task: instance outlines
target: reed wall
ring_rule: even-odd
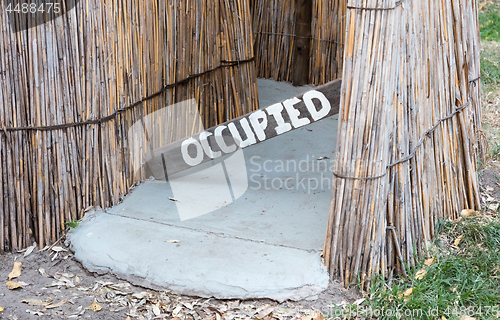
[[[252,6],[252,15],[257,71],[258,77],[284,81],[292,82],[294,64],[293,59],[293,52],[295,36],[295,0],[254,0]],[[311,32],[310,65],[309,83],[319,85],[340,78],[342,74],[343,64],[343,45],[345,34],[345,19],[347,0],[313,0],[313,7]]]
[[[192,129],[177,121],[158,119],[156,132],[148,132],[154,141],[128,141],[127,130],[143,117],[177,102],[193,98],[197,101],[205,128],[249,112],[258,107],[256,77],[253,63],[241,63],[216,69],[165,90],[165,86],[218,67],[225,61],[246,60],[253,57],[253,48],[249,0],[165,0],[88,0],[84,1],[64,0],[63,5],[71,10],[49,22],[14,33],[4,6],[6,1],[0,3],[0,129],[0,151],[0,252],[19,249],[36,241],[40,247],[55,242],[65,227],[64,223],[81,218],[84,210],[92,206],[108,207],[117,204],[135,183],[149,177],[144,168],[138,171],[131,165],[130,144],[146,152],[170,139],[161,135],[165,126],[175,126],[186,135],[194,133]],[[162,92],[131,108],[126,108],[164,88]],[[61,128],[31,129],[62,124]],[[93,121],[107,117],[104,121]],[[91,120],[91,124],[80,123]]]
[[[173,116],[153,127],[153,132],[136,141],[128,141],[128,129],[146,116],[176,102],[195,98],[205,127],[242,115],[257,108],[256,76],[285,81],[293,80],[294,0],[231,1],[174,0],[156,1],[89,0],[73,3],[74,9],[52,21],[14,34],[4,13],[0,18],[0,207],[0,252],[25,247],[35,240],[41,246],[54,242],[64,228],[64,223],[80,218],[86,208],[93,206],[107,207],[118,203],[135,183],[149,176],[143,167],[138,172],[131,163],[141,163],[141,159],[130,160],[131,148],[138,157],[172,139],[164,129],[176,125],[187,135],[197,131]],[[462,209],[480,209],[476,163],[482,153],[479,66],[479,28],[477,16],[478,1],[362,0],[314,0],[309,82],[317,84],[343,77],[333,190],[324,251],[324,257],[332,277],[340,277],[346,286],[360,275],[365,286],[373,274],[405,273],[401,261],[412,263],[425,254],[439,219],[458,217]],[[256,65],[244,62],[253,57],[255,50]],[[104,122],[80,123],[105,117]],[[126,107],[150,97],[132,109]],[[57,125],[62,128],[32,128]],[[233,65],[222,61],[242,61]],[[165,90],[165,84],[178,84]]]
[[[335,166],[335,175],[324,256],[332,276],[341,278],[345,286],[360,277],[364,287],[368,286],[370,278],[380,272],[387,277],[392,272],[406,273],[402,262],[416,264],[417,260],[427,254],[428,244],[435,234],[435,227],[440,219],[457,219],[463,209],[480,209],[477,161],[483,153],[481,135],[478,0],[446,0],[432,1],[410,0],[351,0],[347,13],[347,31]]]

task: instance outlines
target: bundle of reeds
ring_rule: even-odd
[[[310,71],[309,82],[316,85],[322,84],[342,77],[343,65],[343,58],[346,22],[346,12],[347,0],[332,0],[328,1],[320,0],[313,0],[313,11],[311,47],[310,58]]]
[[[296,35],[296,0],[254,0],[252,7],[252,13],[254,37],[254,44],[256,56],[258,77],[291,82],[293,81],[293,71],[295,67],[293,56],[294,43],[300,35]],[[307,83],[319,85],[340,78],[342,74],[343,53],[344,48],[346,0],[312,0],[312,19],[310,41],[309,64],[310,72]]]
[[[254,0],[252,8],[252,16],[253,26],[257,76],[261,78],[273,79],[279,81],[292,81],[292,62],[294,42],[295,22],[295,0]]]
[[[427,255],[427,243],[435,234],[435,226],[439,219],[456,218],[463,209],[480,209],[476,162],[483,145],[477,135],[481,128],[479,90],[479,41],[477,13],[477,0],[450,1],[388,0],[350,0],[348,6],[346,43],[335,169],[335,177],[324,254],[325,260],[333,277],[339,276],[345,285],[359,279],[367,286],[372,276],[380,272],[386,276],[394,272],[405,273],[403,263],[415,264],[417,258]]]
[[[64,223],[81,218],[84,210],[92,206],[108,207],[117,203],[135,183],[148,177],[144,168],[138,171],[132,166],[131,149],[149,150],[170,141],[173,130],[164,129],[175,127],[178,134],[190,135],[194,129],[178,123],[173,116],[156,120],[153,132],[148,132],[147,139],[129,142],[128,129],[145,116],[179,101],[195,98],[206,128],[249,112],[258,107],[256,81],[253,63],[247,63],[253,56],[249,1],[222,0],[218,1],[190,0],[90,0],[86,1],[64,0],[63,7],[72,9],[56,19],[29,29],[13,32],[5,9],[6,1],[0,3],[0,164],[0,252],[19,249],[36,241],[41,247],[55,241],[65,228]],[[221,62],[237,60],[243,63]],[[180,81],[177,85],[164,87]]]

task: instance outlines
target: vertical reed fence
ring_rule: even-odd
[[[294,40],[296,39],[295,28],[295,0],[254,0],[252,7],[252,14],[255,52],[258,77],[274,79],[275,80],[292,82],[294,64],[293,57]],[[319,85],[340,78],[342,73],[343,54],[344,50],[343,45],[345,33],[345,17],[347,0],[313,0],[313,5],[311,33],[310,66],[309,83]]]
[[[454,1],[450,0],[427,1],[413,0],[349,0],[347,14],[347,31],[335,166],[335,174],[324,256],[332,277],[340,277],[345,285],[357,280],[358,274],[366,287],[371,276],[380,272],[386,276],[393,272],[405,273],[402,261],[415,264],[417,258],[426,255],[428,242],[435,234],[437,220],[449,217],[457,218],[462,209],[480,209],[476,161],[483,151],[480,138],[481,120],[479,77],[479,33],[477,0]]]
[[[81,218],[84,210],[92,206],[108,207],[117,203],[137,181],[147,178],[146,170],[134,171],[129,154],[131,142],[143,150],[160,145],[169,138],[161,136],[165,125],[184,129],[177,123],[165,123],[165,119],[158,119],[157,132],[149,132],[154,141],[128,141],[127,130],[144,116],[179,101],[194,98],[200,107],[200,113],[207,127],[247,113],[258,107],[255,69],[253,63],[245,63],[253,58],[253,48],[249,0],[223,0],[215,1],[193,0],[82,0],[75,4],[65,0],[63,6],[74,9],[51,21],[23,31],[12,32],[5,8],[5,1],[0,2],[0,242],[0,252],[16,250],[31,244],[34,239],[41,247],[54,242],[65,228],[64,223]],[[198,75],[186,81],[181,81],[194,74]],[[193,134],[188,127],[183,134]],[[220,61],[243,61],[237,64]],[[174,86],[164,87],[180,81]]]
[[[66,14],[48,23],[16,33],[11,32],[3,6],[0,16],[0,237],[0,252],[18,249],[29,245],[34,238],[40,246],[54,242],[64,228],[64,223],[81,217],[84,210],[91,206],[107,207],[116,204],[137,181],[147,178],[146,170],[134,171],[128,149],[151,150],[170,140],[163,128],[177,125],[186,136],[194,131],[169,117],[169,124],[159,119],[154,132],[148,134],[154,141],[128,141],[127,130],[145,116],[176,102],[193,98],[198,102],[205,127],[245,114],[257,108],[256,76],[290,81],[293,74],[294,0],[253,0],[251,16],[249,1],[221,0],[212,2],[200,0],[164,1],[82,0]],[[347,285],[360,276],[366,287],[374,273],[405,272],[402,262],[415,263],[418,257],[426,254],[427,244],[434,234],[437,221],[448,216],[457,217],[463,208],[479,209],[479,201],[476,160],[482,155],[479,73],[479,29],[477,17],[478,0],[399,0],[315,0],[311,41],[310,83],[320,84],[342,76],[343,83],[331,207],[323,256],[333,277],[339,277]],[[255,44],[256,70],[251,62]]]

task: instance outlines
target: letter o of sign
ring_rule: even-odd
[[[197,140],[193,138],[189,138],[189,139],[184,140],[181,146],[181,151],[183,159],[187,164],[191,166],[195,166],[199,164],[203,161],[204,155],[203,149],[201,145]],[[196,155],[195,157],[191,157],[188,150],[190,145],[194,145],[196,148]]]

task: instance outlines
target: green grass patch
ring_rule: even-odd
[[[335,312],[343,318],[353,319],[357,316],[380,319],[439,319],[443,316],[447,319],[459,319],[464,316],[470,316],[479,319],[500,319],[500,222],[485,224],[473,219],[467,219],[458,223],[446,222],[440,226],[441,236],[434,242],[433,249],[436,254],[436,261],[430,267],[423,264],[411,269],[408,279],[393,280],[391,284],[381,276],[374,280],[364,302],[353,305],[334,306],[331,313]],[[428,272],[421,280],[414,279],[417,272],[424,269]],[[455,246],[454,241],[463,234],[461,241]],[[408,294],[410,287],[412,292]]]
[[[74,221],[64,223],[65,226],[69,226],[72,229],[78,227],[79,223],[83,220],[81,219],[79,220],[72,220]]]
[[[481,79],[483,84],[488,85],[494,84],[492,85],[500,84],[500,46],[483,42],[483,47],[480,59],[481,59]]]
[[[498,3],[489,2],[481,5],[481,10],[479,11],[480,33],[482,39],[490,41],[500,41],[500,7]]]
[[[481,64],[481,75],[482,83],[486,85],[494,84],[492,85],[500,84],[500,48],[498,44],[500,41],[500,1],[488,1],[481,4],[479,13],[480,31],[482,41]]]
[[[492,146],[490,151],[490,155],[489,155],[492,160],[500,160],[500,143],[497,142],[497,143]]]

